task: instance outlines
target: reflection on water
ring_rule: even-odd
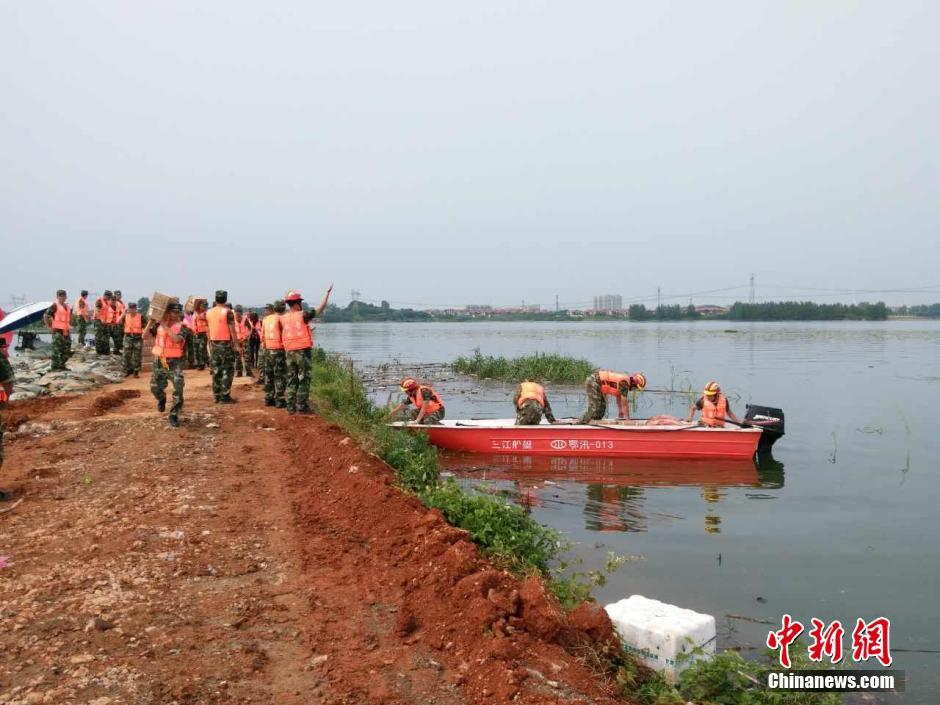
[[[720,505],[727,496],[728,488],[782,489],[784,482],[783,464],[767,455],[757,460],[683,460],[526,456],[503,454],[478,454],[446,453],[441,455],[443,467],[470,484],[482,483],[498,487],[523,508],[555,508],[566,512],[578,506],[584,518],[584,528],[589,531],[608,532],[645,532],[650,530],[650,517],[655,522],[684,517],[646,508],[646,488],[698,487],[704,512],[704,532],[711,534],[721,533]],[[773,498],[773,493],[762,492],[744,495],[756,499]]]

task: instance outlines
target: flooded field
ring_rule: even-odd
[[[776,445],[773,456],[756,462],[620,461],[605,459],[529,459],[507,456],[449,456],[445,462],[451,472],[504,493],[530,508],[536,518],[567,533],[586,569],[602,568],[609,552],[644,556],[626,565],[595,593],[602,603],[637,593],[717,615],[721,646],[760,647],[770,626],[726,616],[737,615],[778,624],[784,612],[808,624],[812,616],[854,627],[856,618],[890,617],[894,666],[908,671],[908,692],[894,702],[933,703],[940,688],[940,654],[918,652],[940,650],[940,543],[937,539],[940,498],[940,435],[933,403],[940,392],[940,322],[730,324],[719,322],[662,324],[596,323],[328,324],[317,327],[318,341],[328,349],[347,352],[367,371],[376,400],[388,400],[399,365],[429,378],[445,399],[448,418],[512,417],[511,385],[472,382],[440,366],[479,346],[484,354],[514,356],[539,351],[575,355],[612,369],[645,372],[651,388],[699,389],[710,379],[719,380],[739,416],[748,402],[784,408],[788,435]],[[642,394],[637,415],[684,414],[689,400],[679,395]],[[585,404],[580,388],[547,386],[557,416],[578,415]]]

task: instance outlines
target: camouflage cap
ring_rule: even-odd
[[[81,289],[80,295],[84,297],[88,295],[88,291],[83,289],[82,291]]]
[[[225,290],[215,290],[215,300],[221,302],[227,301],[228,292]]]
[[[273,307],[276,312],[283,312],[286,308],[286,302],[280,299],[275,301]]]
[[[132,302],[128,303],[128,308],[131,309],[136,309],[137,307],[137,303],[135,302]]]
[[[114,291],[114,295],[117,296],[123,295],[122,294],[121,290],[115,289]]]
[[[66,291],[64,289],[60,289],[56,291],[56,296],[64,296],[66,295]]]
[[[242,305],[235,305],[234,310],[237,312],[243,312],[243,310],[244,310]]]
[[[171,302],[166,305],[165,311],[166,313],[175,312],[179,312],[180,308],[180,304],[177,302]]]
[[[111,298],[113,295],[111,291],[109,290],[105,290],[102,296],[104,297],[102,298]]]

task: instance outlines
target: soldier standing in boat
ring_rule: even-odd
[[[730,418],[734,422],[740,424],[739,420],[731,409],[727,399],[723,394],[717,382],[711,380],[703,389],[703,396],[690,406],[686,421],[692,422],[696,410],[701,412],[701,424],[708,427],[719,428],[724,427],[726,418]]]
[[[516,425],[540,425],[543,415],[551,424],[556,422],[543,386],[526,378],[517,388],[513,396],[513,405],[516,411]]]
[[[641,371],[632,375],[613,372],[606,370],[596,370],[585,381],[585,389],[588,401],[588,408],[579,420],[580,425],[603,419],[606,415],[607,409],[607,397],[612,396],[616,398],[619,419],[630,420],[628,397],[629,392],[636,389],[640,390],[644,389],[647,383],[646,377]]]

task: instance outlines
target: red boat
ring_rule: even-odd
[[[643,421],[598,423],[589,425],[542,424],[530,426],[516,426],[513,419],[487,420],[445,420],[439,425],[419,426],[407,425],[427,431],[431,443],[443,449],[468,452],[531,455],[659,458],[683,459],[690,458],[749,458],[754,456],[765,430],[758,427],[739,427],[709,428],[691,424],[647,425]]]

